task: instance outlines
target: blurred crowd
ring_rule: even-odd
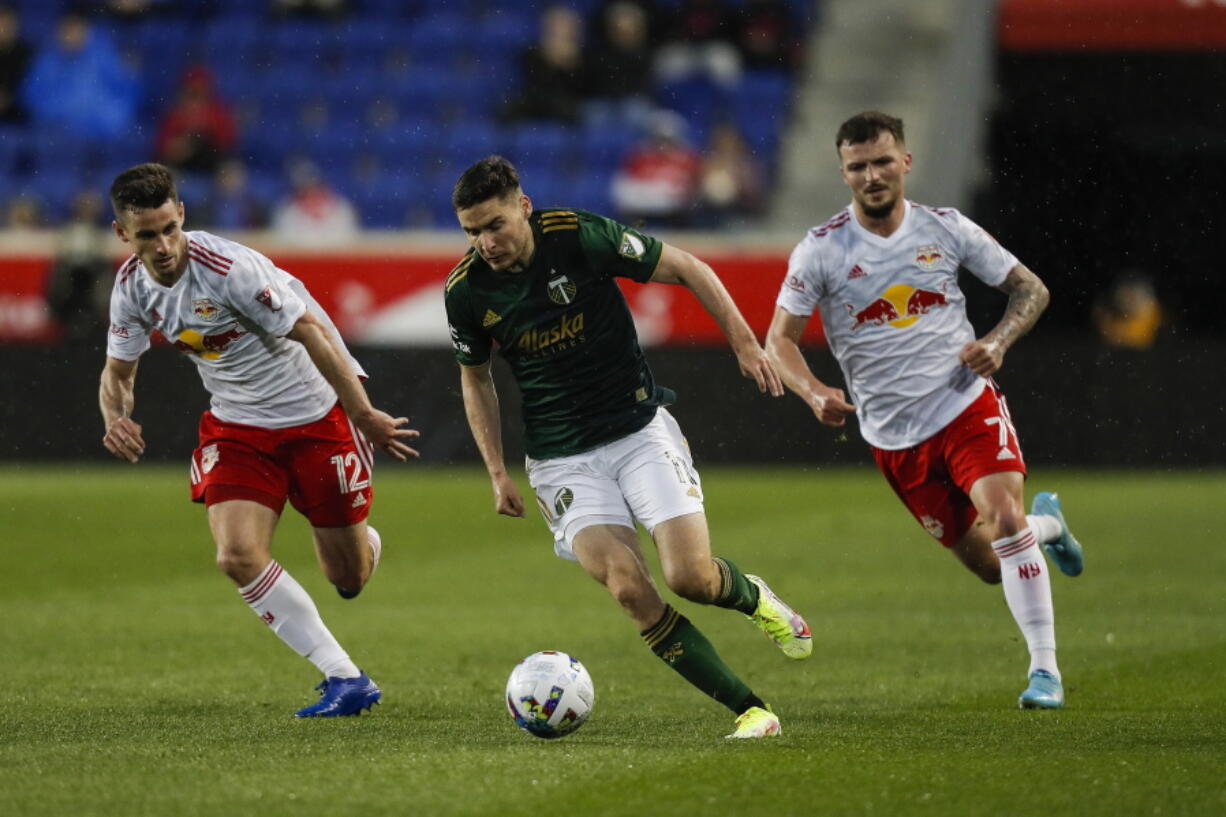
[[[599,0],[551,5],[524,2],[514,15],[493,3],[348,0],[96,0],[90,4],[0,3],[0,182],[4,182],[3,225],[12,231],[107,219],[106,208],[81,204],[104,195],[111,177],[124,167],[151,159],[176,169],[193,226],[226,230],[273,229],[298,242],[335,243],[350,240],[359,229],[447,226],[449,177],[469,161],[496,151],[524,164],[529,193],[577,195],[553,203],[597,209],[650,226],[709,227],[752,222],[766,206],[787,106],[803,56],[804,4],[787,0]],[[440,51],[448,51],[454,30],[496,32],[450,63],[412,65],[411,84],[395,72],[426,53],[422,43],[394,42],[396,32],[420,39],[434,35]],[[475,101],[462,101],[444,76],[440,98],[413,105],[431,69],[441,66],[456,74]],[[379,62],[369,73],[351,46],[365,31]],[[284,73],[289,81],[274,87],[272,79]]]

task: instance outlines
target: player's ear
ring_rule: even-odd
[[[530,198],[525,194],[520,194],[520,208],[525,218],[529,217],[534,209]]]
[[[117,220],[112,220],[112,228],[117,237],[124,243],[129,243],[129,238],[126,231],[121,223]]]
[[[178,217],[180,225],[181,229],[185,223],[185,208],[184,204],[182,200],[178,201]]]

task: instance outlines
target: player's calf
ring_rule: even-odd
[[[381,537],[376,529],[368,525],[366,528],[368,544],[371,555],[371,566],[370,571],[364,580],[360,579],[348,585],[339,583],[335,585],[339,595],[346,600],[352,599],[358,596],[366,583],[373,575],[379,564],[382,548]],[[351,590],[346,587],[355,585],[357,589]]]

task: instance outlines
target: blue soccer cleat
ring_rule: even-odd
[[[1040,492],[1033,498],[1031,514],[1036,515],[1047,515],[1057,519],[1061,527],[1060,538],[1055,542],[1042,544],[1041,547],[1063,573],[1069,576],[1078,576],[1084,568],[1083,549],[1071,532],[1063,514],[1057,494],[1050,492]]]
[[[364,671],[357,678],[328,677],[315,688],[322,693],[319,701],[296,712],[296,717],[304,718],[313,717],[333,717],[357,715],[364,709],[369,710],[381,697],[381,691]]]
[[[1028,687],[1020,696],[1018,702],[1019,708],[1026,709],[1056,709],[1064,707],[1064,695],[1062,682],[1046,670],[1039,669],[1030,674]]]

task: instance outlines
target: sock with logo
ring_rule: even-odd
[[[690,621],[669,605],[660,620],[641,634],[651,650],[671,668],[700,690],[739,715],[751,706],[764,706],[761,700],[721,660],[714,647]]]
[[[1003,589],[1007,604],[1026,641],[1031,657],[1029,673],[1043,668],[1059,679],[1060,675],[1057,665],[1053,606],[1047,565],[1032,531],[1027,527],[1015,535],[993,541],[992,546],[1000,560]]]
[[[712,603],[718,607],[737,610],[747,615],[752,615],[757,609],[759,590],[734,563],[721,557],[714,557],[713,561],[720,573],[720,588],[716,598]]]
[[[361,673],[324,624],[312,600],[303,587],[273,559],[254,581],[238,590],[240,595],[259,617],[290,647],[309,660],[327,677],[358,677]]]

